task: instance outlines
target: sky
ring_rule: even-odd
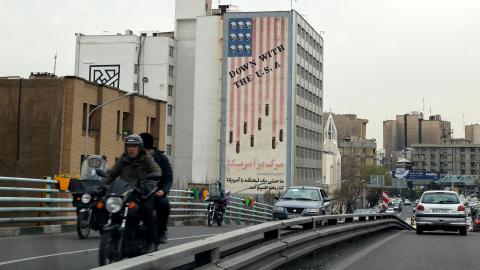
[[[426,116],[430,114],[441,114],[443,119],[451,121],[455,137],[465,137],[463,124],[480,123],[480,31],[480,0],[298,0],[293,2],[293,8],[303,15],[324,38],[324,110],[339,113],[353,113],[370,121],[367,127],[367,137],[377,139],[378,148],[382,148],[382,122],[411,111],[424,111]],[[174,1],[158,0],[81,0],[51,0],[35,1],[20,0],[16,1],[3,1],[0,16],[0,76],[17,75],[27,77],[30,72],[53,72],[54,54],[58,52],[57,75],[72,75],[74,70],[75,33],[94,34],[115,34],[130,29],[137,33],[146,30],[170,31],[174,29]],[[243,11],[290,10],[290,0],[221,0],[221,4],[235,4]],[[219,1],[213,0],[213,6],[218,5]]]

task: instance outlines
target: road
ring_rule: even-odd
[[[5,238],[0,238],[0,269],[36,270],[50,270],[59,269],[78,270],[89,269],[98,266],[98,248],[100,237],[97,233],[85,240],[79,240],[76,233],[62,233],[64,234],[41,235],[17,237]],[[177,227],[173,227],[169,228],[169,239],[168,243],[159,247],[161,249],[201,239],[210,236],[241,228],[244,226],[232,226],[227,225],[220,227],[195,226]]]

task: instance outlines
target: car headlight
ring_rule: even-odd
[[[276,206],[274,208],[274,212],[284,212],[285,210],[285,208],[284,207]]]
[[[91,195],[87,193],[86,193],[82,195],[81,198],[82,203],[86,203],[85,204],[90,202],[91,198]]]
[[[107,199],[106,204],[106,209],[111,213],[116,213],[120,211],[122,207],[123,203],[123,202],[122,198],[118,197],[111,197]]]
[[[308,214],[319,214],[320,212],[320,210],[318,209],[305,209],[305,213]]]

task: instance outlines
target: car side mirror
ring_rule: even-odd
[[[274,196],[275,201],[276,200],[279,200],[279,196]]]
[[[329,202],[332,201],[328,198],[324,198],[323,201],[325,202]]]
[[[107,177],[107,175],[105,171],[101,169],[95,169],[96,174],[101,177]]]

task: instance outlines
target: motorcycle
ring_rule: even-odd
[[[125,180],[117,179],[111,183],[106,192],[106,208],[109,213],[108,223],[104,227],[104,231],[101,239],[99,251],[99,261],[100,265],[104,265],[119,261],[125,258],[130,258],[146,254],[147,242],[147,231],[145,226],[141,223],[140,206],[143,200],[150,198],[157,190],[157,183],[153,180],[158,180],[157,176],[149,176],[139,181],[138,187],[132,187]],[[104,174],[98,171],[99,175]]]
[[[215,223],[216,222],[218,226],[221,226],[223,221],[223,212],[220,205],[218,201],[214,200],[209,200],[207,197],[206,201],[208,201],[207,216],[207,222],[209,227],[211,227],[213,223]]]
[[[103,198],[105,191],[102,187],[100,178],[96,174],[92,176],[91,172],[97,168],[106,168],[106,161],[104,157],[96,155],[86,157],[82,165],[82,170],[80,179],[72,179],[69,184],[69,189],[72,195],[73,200],[72,204],[76,209],[77,217],[76,230],[80,239],[87,239],[91,230],[99,231],[101,235],[103,231],[103,227],[107,222],[108,214],[105,208]]]

